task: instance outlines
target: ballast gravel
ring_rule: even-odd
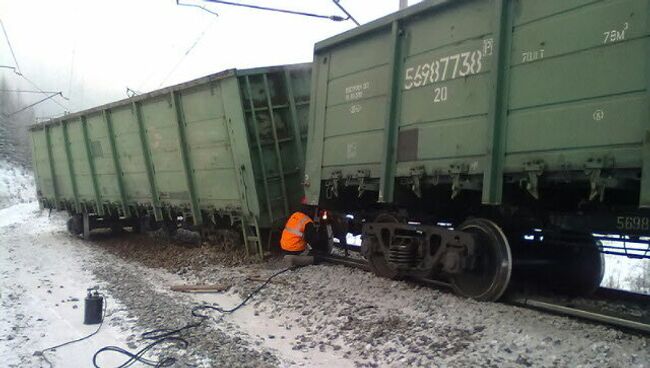
[[[441,367],[492,366],[592,367],[597,366],[624,367],[647,367],[650,361],[650,339],[625,333],[612,328],[498,303],[483,303],[458,297],[448,292],[413,283],[378,278],[370,273],[337,265],[317,265],[290,271],[279,276],[253,298],[248,308],[252,308],[254,318],[272,323],[294,337],[290,340],[285,339],[291,350],[306,355],[315,352],[337,357],[358,367],[402,366]],[[243,298],[260,284],[262,279],[285,267],[279,259],[259,264],[195,265],[185,272],[177,272],[174,276],[190,284],[206,284],[225,283],[232,286],[229,293]],[[180,254],[206,251],[176,245]],[[266,340],[275,340],[276,336],[258,332]],[[236,325],[240,320],[234,315],[225,317]],[[278,352],[281,364],[287,361]],[[258,347],[266,344],[254,341]],[[120,253],[127,260],[129,255]]]
[[[128,311],[129,317],[136,320],[142,331],[150,331],[156,329],[175,329],[202,321],[191,315],[190,310],[195,304],[187,296],[180,294],[171,295],[164,290],[158,289],[146,278],[140,270],[132,265],[122,265],[108,262],[98,263],[93,267],[93,271],[113,297],[121,301]],[[207,366],[236,367],[272,367],[277,365],[277,360],[271,352],[252,348],[250,344],[237,333],[233,333],[230,323],[221,319],[220,315],[202,311],[201,313],[214,317],[204,321],[197,327],[183,331],[179,336],[187,340],[189,345],[186,350],[172,344],[165,344],[155,350],[159,358],[174,357],[177,361],[176,366],[182,367]],[[134,352],[152,342],[142,338],[137,334],[132,334],[128,339],[127,344]]]
[[[375,277],[370,273],[337,265],[317,265],[286,272],[276,277],[244,307],[230,316],[206,311],[210,318],[200,326],[181,334],[190,343],[186,350],[171,343],[149,353],[148,358],[176,357],[178,367],[267,367],[286,366],[323,367],[468,367],[650,367],[650,338],[622,332],[616,329],[497,303],[482,303],[457,297],[449,292],[407,282],[392,281]],[[49,250],[60,247],[63,252],[84,254],[77,260],[109,296],[107,322],[111,329],[121,329],[124,340],[119,346],[135,352],[150,342],[142,338],[140,333],[157,328],[177,328],[199,320],[191,315],[192,307],[204,304],[233,307],[267,278],[284,267],[280,259],[258,263],[250,259],[243,259],[243,253],[232,245],[186,245],[160,237],[125,234],[114,236],[97,233],[92,241],[84,241],[48,226],[43,229],[51,234],[35,237],[49,240]],[[230,286],[226,293],[190,294],[170,291],[170,287],[177,284],[216,284]],[[64,216],[47,217],[33,212],[27,222],[56,221],[62,230],[65,226]],[[20,234],[11,232],[11,241],[20,242]],[[4,337],[8,341],[23,330]],[[83,300],[73,302],[83,307]]]
[[[457,297],[449,293],[410,283],[380,279],[369,273],[341,266],[321,265],[300,269],[282,277],[292,281],[287,285],[274,285],[261,293],[255,306],[260,316],[273,316],[288,329],[297,328],[305,330],[294,342],[294,349],[321,349],[341,354],[354,361],[357,367],[391,366],[452,367],[483,366],[494,367],[514,366],[573,367],[647,367],[650,362],[650,339],[623,333],[614,329],[497,303],[482,303]],[[202,272],[207,280],[214,280],[220,271],[215,270]],[[243,295],[251,289],[252,285],[244,285],[237,287]]]

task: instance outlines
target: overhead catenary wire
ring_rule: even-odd
[[[42,89],[37,85],[32,80],[25,76],[25,75],[21,74],[21,77],[27,81],[30,85],[38,90],[43,94],[48,94],[47,92]],[[65,106],[58,101],[54,99],[51,100],[54,102],[66,111],[69,111],[69,107]],[[58,95],[65,100],[69,100],[68,98],[64,96],[62,92],[59,91],[55,96]]]
[[[325,15],[307,12],[261,6],[252,4],[242,3],[220,0],[204,0],[202,1],[218,4],[254,9],[259,10],[276,12],[327,19],[338,21],[352,20],[357,26],[359,23],[339,2],[341,0],[333,0],[339,9],[345,13],[347,17],[344,17],[336,15]],[[212,25],[211,23],[195,40],[191,46],[187,49],[183,55],[174,66],[167,75],[163,78],[158,87],[162,87],[164,84],[179,67],[204,36]],[[219,16],[219,14],[202,6],[195,4],[183,3],[178,0],[175,1],[178,6],[196,7],[216,16]],[[145,83],[143,81],[140,86]]]
[[[75,39],[72,52],[70,64],[69,78],[68,85],[67,93],[70,97],[72,94],[72,85],[74,77],[74,70],[75,60],[76,54],[77,40]]]
[[[347,18],[336,15],[326,15],[294,10],[269,7],[251,4],[234,2],[221,0],[203,0],[203,1],[225,5],[248,8],[253,9],[260,10],[283,13],[297,15],[312,17],[316,18],[327,19],[338,22],[348,20],[351,18]]]
[[[141,94],[141,92],[135,90],[127,86],[126,89],[126,94],[128,98],[133,97]]]
[[[20,109],[9,114],[2,114],[6,117],[10,117],[15,115],[32,107],[48,100],[51,99],[56,96],[61,94],[61,92],[56,92],[58,93],[51,94],[51,95],[31,104]]]
[[[19,71],[20,71],[20,67],[19,65],[12,46],[9,38],[3,23],[1,19],[0,20],[0,26],[1,26],[6,40],[8,45],[15,64],[15,69]]]
[[[204,7],[196,4],[181,3],[179,0],[176,0],[176,5],[181,6],[192,7],[201,9],[215,16],[219,16],[219,14]],[[163,81],[159,84],[159,88],[166,81],[181,63],[183,59],[187,56],[188,52],[187,50],[186,52],[168,74],[164,77]],[[155,70],[151,70],[144,80],[137,85],[136,89],[139,90],[146,84],[155,73]],[[131,97],[133,96],[129,96],[129,89],[137,94],[141,94],[135,90],[131,89],[127,86],[127,96]],[[199,36],[199,40],[205,34],[204,30]],[[192,49],[197,42],[195,41],[191,47]]]
[[[47,91],[31,90],[11,89],[0,89],[0,92],[11,93],[37,93],[39,94],[44,92],[49,94],[54,93],[59,93],[59,91]]]
[[[356,24],[358,26],[360,26],[360,24],[344,7],[340,4],[340,0],[332,0],[337,7],[343,12],[345,13],[349,20],[350,20]]]
[[[14,73],[27,81],[31,85],[42,93],[46,95],[50,94],[39,87],[30,79],[26,76],[24,74],[20,68],[9,37],[4,24],[0,18],[0,25],[3,31],[6,40],[13,58],[15,66],[8,66],[4,65],[0,66],[2,68],[12,69]],[[65,106],[55,99],[52,98],[58,96],[64,99],[69,100],[63,94],[62,92],[58,92],[53,95],[47,97],[36,104],[49,100],[54,102],[66,111],[70,109]]]
[[[0,68],[11,69],[15,74],[20,75],[22,74],[20,72],[16,67],[12,66],[4,65],[0,65]]]
[[[202,6],[195,4],[182,3],[178,0],[176,0],[176,4],[179,6],[181,6],[192,7],[201,9],[207,12],[216,16],[219,16],[219,14],[203,6]]]
[[[59,96],[65,100],[70,100],[66,97],[65,97],[61,91],[57,91],[59,92],[54,92],[54,95],[50,96],[42,101],[41,102],[52,99],[51,100],[62,108],[63,108],[65,112],[69,111],[69,107],[65,106],[55,99],[51,98],[54,97]],[[43,90],[30,79],[23,74],[16,73],[24,79],[33,87],[41,93],[47,95],[51,93]]]
[[[192,44],[184,53],[178,61],[170,71],[163,79],[160,83],[158,87],[162,87],[163,85],[182,63],[185,59],[198,44],[200,42],[207,32],[213,25],[216,21],[216,17],[212,22],[210,22],[206,28],[196,37]]]

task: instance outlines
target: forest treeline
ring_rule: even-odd
[[[35,122],[35,116],[34,109],[30,108],[20,111],[30,103],[8,83],[5,79],[0,76],[0,160],[14,163],[24,167],[31,167],[31,148],[28,131],[28,127]]]

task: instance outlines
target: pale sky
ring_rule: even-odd
[[[312,61],[313,43],[355,27],[351,21],[340,22],[239,8],[193,0],[186,0],[181,2],[202,5],[218,13],[218,17],[197,8],[177,6],[175,0],[0,0],[0,17],[7,31],[22,73],[45,90],[62,91],[69,100],[56,99],[71,111],[77,111],[126,97],[126,87],[143,92],[182,82],[230,68],[243,68]],[[399,0],[341,0],[341,4],[362,24],[397,10]],[[239,2],[299,10],[328,15],[343,15],[331,0],[233,0]],[[0,65],[15,66],[5,36],[0,32]],[[63,113],[63,109],[52,101],[38,105],[37,117]],[[0,73],[16,88],[32,88],[27,83],[8,69],[0,69]],[[44,95],[22,94],[24,103],[37,101]],[[198,39],[197,44],[187,56],[183,56]],[[420,1],[410,0],[411,5]]]

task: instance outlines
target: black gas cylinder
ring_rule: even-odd
[[[102,320],[103,298],[96,289],[88,289],[88,293],[85,299],[84,323],[89,325],[96,324],[100,323]]]

